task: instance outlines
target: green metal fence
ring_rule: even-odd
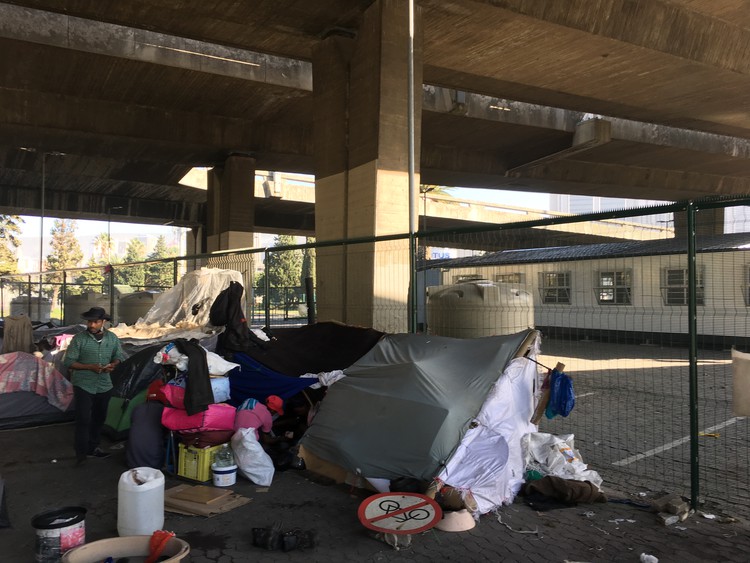
[[[186,272],[205,267],[237,270],[244,280],[246,316],[254,326],[300,326],[314,317],[361,324],[360,319],[375,319],[374,328],[399,327],[444,336],[473,337],[520,330],[532,324],[542,332],[541,363],[550,367],[561,361],[573,377],[577,395],[576,409],[566,418],[542,419],[539,431],[573,435],[584,461],[601,474],[605,487],[619,495],[648,496],[665,490],[690,497],[694,506],[748,515],[750,475],[747,417],[734,415],[731,349],[750,350],[750,229],[744,215],[750,200],[719,198],[705,201],[529,221],[519,214],[501,224],[473,229],[417,232],[415,257],[411,255],[408,234],[226,252],[166,260],[176,282]],[[42,296],[51,296],[57,283],[57,306],[86,288],[79,273],[62,272],[19,276],[2,278],[2,292],[33,297]],[[286,263],[308,249],[315,249],[317,269],[315,284],[270,275],[271,264]],[[117,279],[134,279],[141,264],[114,265],[100,291],[115,302]]]

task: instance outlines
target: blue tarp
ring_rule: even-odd
[[[233,357],[234,362],[240,364],[240,368],[235,368],[228,373],[230,384],[231,398],[228,402],[234,406],[239,406],[245,399],[252,398],[263,402],[270,395],[276,395],[285,400],[295,395],[301,391],[318,382],[318,378],[302,378],[286,376],[265,366],[246,354],[236,352]]]

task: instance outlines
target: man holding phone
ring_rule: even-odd
[[[102,459],[110,456],[99,447],[102,428],[106,419],[108,406],[112,388],[111,373],[120,361],[125,359],[119,339],[115,334],[104,329],[104,321],[112,318],[100,307],[93,307],[81,315],[86,321],[87,330],[77,334],[72,338],[66,351],[64,363],[71,373],[71,381],[74,387],[75,411],[75,441],[76,465],[82,464],[89,457]]]

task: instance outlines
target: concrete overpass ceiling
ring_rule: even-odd
[[[748,136],[750,117],[746,92],[750,90],[750,28],[724,19],[734,10],[741,10],[740,2],[703,2],[700,13],[674,2],[650,0],[605,0],[592,6],[589,2],[530,2],[523,0],[424,0],[424,82],[534,103],[730,135]]]
[[[0,49],[4,53],[0,60],[0,86],[4,89],[19,89],[30,94],[49,94],[147,107],[167,108],[199,115],[205,113],[231,118],[292,120],[303,112],[310,110],[310,104],[303,101],[308,93],[289,88],[190,70],[44,45],[0,39]]]
[[[7,3],[130,27],[152,30],[157,32],[306,60],[310,60],[313,46],[326,34],[356,32],[361,21],[363,12],[374,0],[286,0],[281,7],[277,0],[198,2],[187,0],[152,1],[138,0],[111,3],[73,0],[11,0]]]
[[[750,194],[750,15],[744,0],[601,0],[597,2],[532,2],[525,0],[416,0],[422,11],[424,68],[421,171],[425,183],[547,192],[673,200],[721,193]],[[12,16],[0,24],[0,180],[3,192],[17,188],[28,198],[2,209],[29,209],[39,184],[42,152],[61,151],[66,158],[48,160],[48,189],[81,196],[50,198],[68,212],[89,213],[72,207],[77,202],[102,212],[124,197],[133,220],[158,221],[152,210],[165,209],[164,219],[191,225],[203,220],[205,194],[176,184],[189,167],[219,165],[232,153],[253,155],[259,169],[313,173],[311,51],[326,35],[354,35],[371,0],[326,0],[189,2],[185,0],[138,0],[110,3],[82,0],[16,0],[0,4]],[[302,232],[311,227],[310,210],[270,200],[259,207],[277,223]],[[609,122],[609,135],[580,142],[577,125],[592,113]],[[21,146],[37,148],[36,156],[18,155]]]

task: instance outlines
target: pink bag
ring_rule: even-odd
[[[230,405],[223,403],[209,405],[207,410],[193,415],[188,415],[184,409],[180,409],[165,407],[163,411],[161,421],[163,426],[171,430],[188,431],[229,430],[233,430],[236,408]]]
[[[178,409],[184,409],[185,388],[179,386],[167,384],[162,387],[161,390],[166,398],[166,405]]]

